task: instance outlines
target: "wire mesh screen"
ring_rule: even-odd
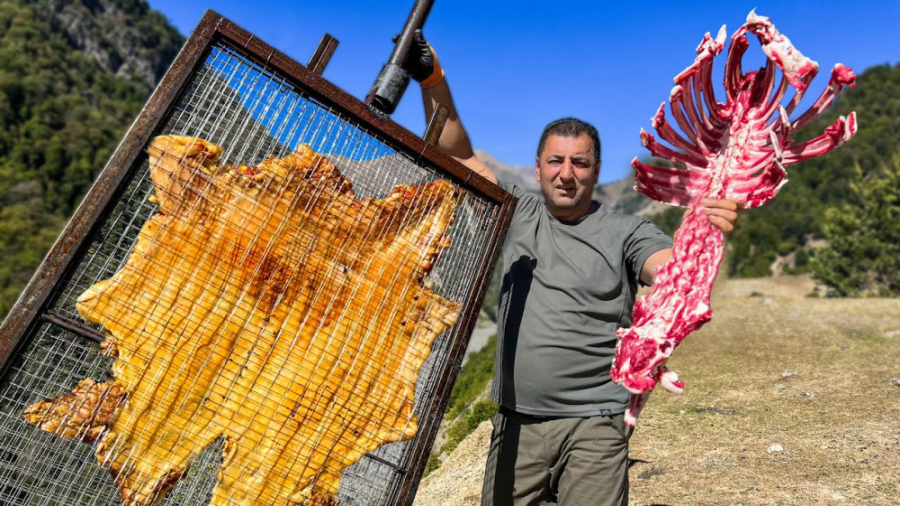
[[[467,297],[471,297],[498,234],[498,205],[448,181],[440,171],[404,153],[354,119],[312,98],[304,89],[221,42],[214,42],[203,64],[193,71],[181,95],[84,253],[60,285],[50,313],[74,324],[75,331],[44,323],[14,360],[0,390],[0,505],[194,504],[386,504],[405,464],[404,459],[431,404]]]

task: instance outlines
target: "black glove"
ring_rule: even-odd
[[[434,74],[436,59],[431,48],[425,39],[421,29],[416,29],[413,34],[413,40],[411,44],[405,62],[401,65],[409,74],[411,78],[420,83]],[[399,35],[394,37],[394,42],[398,41]]]

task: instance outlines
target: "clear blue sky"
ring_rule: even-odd
[[[715,33],[726,23],[729,35],[742,24],[751,8],[768,17],[804,54],[820,63],[821,72],[799,110],[804,110],[824,87],[834,63],[843,63],[859,72],[872,65],[900,62],[900,39],[893,25],[900,16],[900,1],[845,1],[739,0],[730,2],[596,1],[436,0],[424,30],[444,66],[459,111],[476,149],[484,149],[505,164],[532,165],[539,135],[545,123],[564,116],[575,116],[597,125],[603,142],[603,164],[600,180],[606,184],[630,175],[630,158],[646,154],[639,142],[639,128],[650,129],[649,119],[671,90],[673,77],[693,61],[696,46],[705,32]],[[341,0],[295,1],[209,0],[205,3],[180,0],[149,0],[150,6],[162,12],[186,36],[210,7],[304,64],[325,32],[341,41],[324,75],[328,80],[362,100],[392,50],[391,37],[401,30],[414,0]],[[411,85],[392,119],[419,135],[425,129],[419,90]],[[765,59],[754,40],[744,60],[745,69],[761,66]],[[715,79],[721,80],[724,55],[717,58]]]

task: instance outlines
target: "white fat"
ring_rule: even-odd
[[[717,44],[722,45],[723,45],[727,36],[726,26],[727,25],[723,24],[720,29],[715,39]]]
[[[660,383],[666,391],[676,395],[680,395],[683,391],[683,387],[681,387],[676,384],[679,380],[678,374],[673,371],[668,371],[662,375],[660,379]]]
[[[636,417],[632,412],[630,406],[627,408],[624,416],[624,420],[626,424],[630,427],[634,427],[636,423]]]
[[[776,160],[781,160],[783,157],[783,151],[782,147],[781,142],[773,131],[770,131],[769,134],[771,143],[775,153]]]

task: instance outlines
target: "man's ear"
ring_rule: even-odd
[[[602,161],[598,161],[596,165],[595,172],[595,182],[599,184],[599,176],[602,163]]]
[[[539,183],[540,181],[540,160],[538,156],[536,156],[535,159],[535,173],[536,179]]]

